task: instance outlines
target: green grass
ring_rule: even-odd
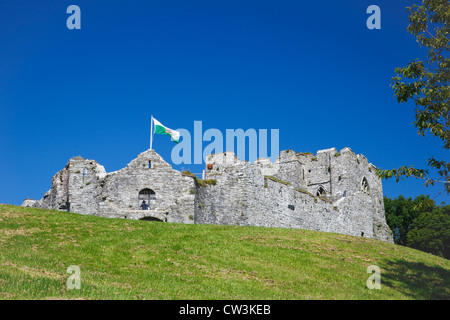
[[[279,179],[275,177],[267,175],[264,176],[264,177],[273,181],[281,183],[285,185],[291,185],[291,183],[290,182],[286,182]]]
[[[311,193],[303,189],[297,188],[293,189],[299,192],[307,194],[313,197],[315,196]]]
[[[191,170],[186,170],[181,173],[182,175],[187,176],[193,177],[197,185],[198,186],[203,187],[209,185],[216,185],[217,181],[218,180],[212,179],[200,179],[193,173],[189,171]]]
[[[205,225],[193,225],[112,219],[6,205],[0,205],[0,299],[450,299],[450,261],[417,250],[368,239],[328,233],[291,229]],[[370,290],[365,286],[369,276],[366,272],[369,265],[378,265],[381,269],[381,290]],[[81,271],[81,289],[68,290],[66,284],[69,275],[66,271],[70,265],[77,265]]]

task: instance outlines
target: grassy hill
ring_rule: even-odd
[[[204,225],[190,225],[102,218],[55,211],[25,208],[0,204],[0,299],[373,299],[450,299],[450,261],[423,252],[379,241],[336,234],[290,229]],[[365,286],[369,275],[366,268],[374,264],[381,268],[381,290],[370,290]],[[68,290],[66,284],[68,278],[67,267],[77,265],[81,271],[81,289]]]

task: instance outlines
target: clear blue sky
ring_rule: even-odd
[[[203,120],[203,129],[280,129],[280,149],[315,152],[320,149],[349,147],[357,153],[363,154],[376,166],[387,169],[409,164],[423,169],[431,155],[443,160],[449,160],[449,153],[436,138],[419,136],[412,123],[414,104],[398,104],[389,85],[395,69],[425,54],[406,30],[408,19],[405,7],[418,2],[398,0],[311,1],[289,0],[170,0],[138,1],[86,0],[30,1],[0,0],[0,203],[20,204],[25,197],[39,199],[51,186],[51,177],[64,167],[70,158],[77,155],[96,160],[110,172],[121,168],[149,147],[150,114],[172,129],[181,128],[192,129],[194,120]],[[421,181],[408,180],[398,183],[388,181],[383,183],[385,195],[396,198],[400,193],[411,198],[424,193],[434,198],[443,188],[424,188]],[[373,3],[381,8],[381,30],[368,30],[366,8]],[[81,8],[81,30],[68,30],[66,9],[73,3]],[[155,136],[154,149],[170,162],[170,152],[173,144],[167,136]],[[434,200],[450,203],[448,195],[442,194]]]

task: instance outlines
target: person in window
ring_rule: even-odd
[[[141,210],[148,210],[149,207],[145,200],[144,199],[140,207],[143,209]]]

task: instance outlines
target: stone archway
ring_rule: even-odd
[[[151,207],[154,206],[156,198],[156,194],[155,193],[152,189],[146,188],[140,191],[138,195],[138,207],[144,210],[148,210],[153,208]]]
[[[164,222],[164,221],[160,219],[155,217],[148,216],[146,217],[141,218],[138,220],[145,221],[151,221],[160,222]]]
[[[319,186],[319,187],[316,192],[316,196],[326,196],[327,193],[324,187],[323,186]]]
[[[363,177],[362,181],[361,182],[361,191],[362,191],[367,194],[370,194],[370,187],[366,178],[367,177]]]

